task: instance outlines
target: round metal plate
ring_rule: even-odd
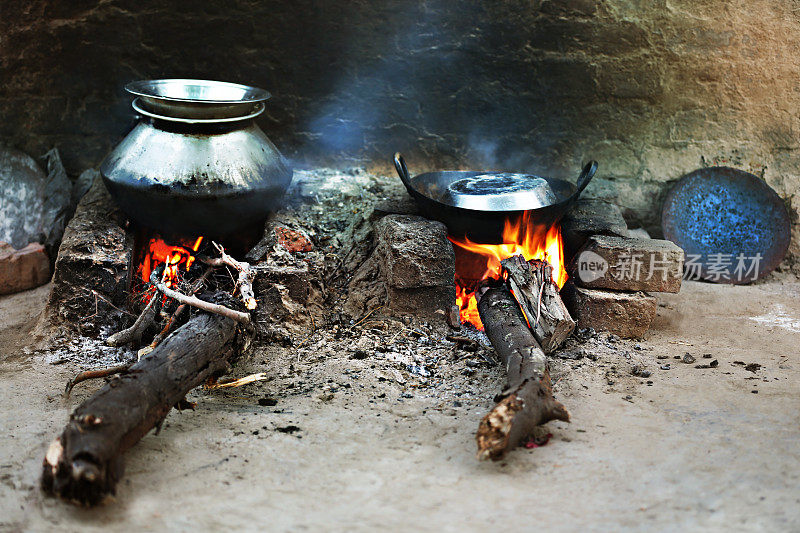
[[[173,101],[214,104],[251,103],[262,102],[270,98],[270,93],[260,88],[234,83],[209,80],[187,79],[158,79],[154,80],[142,80],[131,82],[125,86],[125,90],[136,96]]]
[[[727,167],[711,167],[698,170],[683,177],[667,195],[662,214],[662,225],[665,237],[685,250],[685,278],[690,279],[702,279],[713,282],[738,284],[751,282],[771,272],[785,257],[790,242],[790,223],[788,213],[782,200],[765,182],[753,174]]]
[[[421,174],[411,178],[412,187],[422,196],[448,206],[482,212],[501,212],[522,211],[542,208],[562,202],[569,198],[575,189],[574,185],[563,180],[526,174],[482,172],[474,171],[440,171]]]

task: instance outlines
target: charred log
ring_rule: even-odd
[[[552,280],[552,266],[545,261],[537,260],[525,261],[524,257],[517,255],[502,261],[502,265],[508,276],[507,282],[509,286],[524,312],[534,336],[545,354],[550,354],[560,346],[574,330],[575,324],[560,296],[558,288]]]
[[[123,472],[122,454],[155,427],[159,427],[172,407],[179,403],[189,391],[212,377],[225,372],[229,365],[246,348],[250,333],[231,318],[218,315],[199,314],[173,333],[147,357],[134,364],[116,377],[75,410],[62,434],[50,446],[43,463],[42,486],[45,491],[82,505],[95,505],[114,492]]]
[[[500,359],[505,365],[508,373],[506,386],[499,396],[499,403],[482,419],[477,432],[478,458],[498,460],[509,450],[519,445],[523,438],[531,434],[534,428],[551,420],[569,421],[569,414],[562,404],[553,398],[547,358],[529,328],[517,302],[506,288],[491,288],[483,294],[478,304],[478,308],[485,331]]]

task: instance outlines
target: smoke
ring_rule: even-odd
[[[309,133],[311,149],[345,160],[389,159],[395,151],[408,152],[457,165],[471,165],[488,169],[523,169],[534,159],[527,142],[519,140],[529,134],[532,109],[522,107],[514,99],[518,94],[513,73],[504,73],[505,80],[496,79],[502,68],[494,63],[505,51],[499,49],[502,40],[483,26],[486,16],[481,5],[469,4],[466,9],[456,10],[451,3],[439,0],[420,4],[412,11],[388,16],[379,39],[372,33],[354,32],[348,49],[352,56],[346,59],[333,89],[322,99],[305,128]]]

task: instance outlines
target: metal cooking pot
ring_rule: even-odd
[[[182,79],[141,80],[126,85],[125,90],[137,96],[131,105],[142,117],[133,129],[102,163],[100,170],[107,188],[125,213],[135,222],[166,234],[223,238],[263,219],[280,206],[280,199],[292,180],[292,172],[286,161],[253,120],[264,110],[264,103],[271,94],[258,88],[226,82]]]
[[[413,177],[409,173],[404,160],[400,154],[396,153],[393,161],[396,169],[408,192],[416,201],[425,216],[443,222],[453,236],[466,236],[475,241],[490,243],[499,241],[506,220],[513,219],[528,211],[536,225],[546,229],[558,222],[580,195],[595,174],[598,166],[595,161],[590,161],[583,169],[575,185],[564,180],[527,174],[477,171],[444,171],[423,173]]]

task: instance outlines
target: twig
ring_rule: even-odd
[[[361,319],[350,327],[351,330],[363,322],[378,310],[382,308],[383,307],[382,305],[375,308],[370,311]]]
[[[262,372],[263,373],[258,373],[249,375],[232,381],[224,382],[216,382],[212,384],[208,384],[204,387],[208,390],[211,390],[225,388],[234,388],[249,384],[254,382],[267,380],[268,378],[267,374]]]
[[[255,276],[255,271],[249,263],[238,261],[224,251],[224,247],[212,241],[212,244],[222,257],[216,259],[204,258],[201,259],[205,264],[213,266],[228,266],[238,271],[239,275],[236,281],[243,302],[248,310],[253,310],[257,307],[257,303],[253,289],[253,283]]]
[[[157,290],[169,298],[171,298],[182,304],[186,304],[211,313],[227,317],[242,323],[249,323],[251,319],[249,314],[231,309],[225,306],[208,302],[195,297],[186,295],[171,289],[164,282],[159,280],[154,269],[149,282],[154,285]]]
[[[146,329],[150,327],[154,322],[161,300],[156,294],[153,294],[150,300],[132,326],[110,336],[106,339],[106,343],[110,346],[121,346],[128,343],[132,343],[141,341],[142,336]]]
[[[188,308],[188,304],[181,304],[167,321],[166,325],[164,327],[154,338],[150,344],[147,353],[148,353],[157,347],[169,333],[173,324],[178,320],[183,313]],[[202,275],[191,288],[191,295],[193,295],[202,288],[210,275],[214,270],[214,266],[209,266]]]
[[[112,308],[124,314],[134,317],[135,315],[128,311],[121,309],[113,304],[110,300],[95,290],[91,289],[89,291],[95,296],[95,300],[100,299],[107,303]],[[96,304],[96,314],[97,312],[97,302]]]
[[[133,363],[128,363],[103,369],[85,371],[78,374],[72,379],[68,381],[65,390],[65,396],[68,397],[75,385],[84,381],[106,377],[117,374],[127,372]]]

